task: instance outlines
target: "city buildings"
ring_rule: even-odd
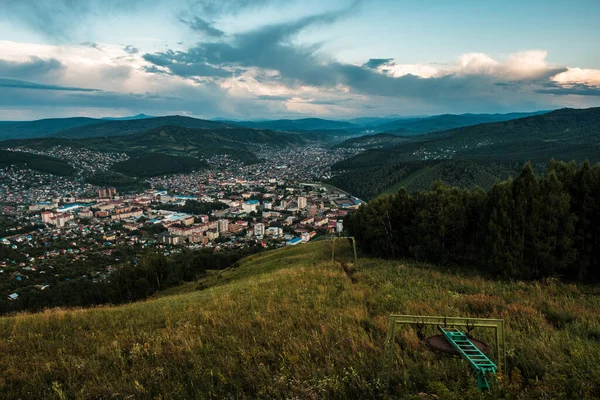
[[[110,198],[117,195],[117,190],[113,187],[104,187],[106,188],[101,188],[97,190],[97,194],[99,198]]]

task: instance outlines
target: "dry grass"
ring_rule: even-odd
[[[198,285],[204,290],[190,291],[189,285],[183,288],[183,293],[119,307],[102,307],[86,310],[55,310],[0,319],[0,398],[137,398],[160,399],[200,398],[379,398],[387,392],[379,380],[388,315],[393,312],[506,318],[512,380],[504,380],[494,391],[493,397],[516,398],[596,398],[600,396],[600,373],[595,364],[600,358],[600,297],[585,295],[579,287],[550,281],[536,284],[491,282],[480,278],[464,278],[393,262],[371,259],[361,260],[355,269],[356,284],[340,266],[329,263],[329,243],[323,242],[256,255],[242,261],[238,267],[221,274],[213,274]],[[398,334],[391,395],[402,398],[422,398],[421,392],[448,399],[479,398],[474,378],[463,360],[443,358],[427,351],[413,330]]]

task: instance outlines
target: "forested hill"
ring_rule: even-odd
[[[419,136],[396,145],[366,151],[336,164],[333,169],[339,172],[331,182],[367,200],[407,179],[420,182],[418,190],[428,186],[436,179],[441,179],[451,184],[459,184],[451,177],[465,175],[460,171],[472,170],[473,180],[462,179],[462,187],[471,187],[486,182],[483,186],[491,186],[488,176],[502,180],[514,175],[514,164],[533,160],[538,165],[542,165],[553,159],[600,162],[600,108],[584,109],[563,109],[544,114],[509,121],[483,124]],[[485,173],[483,177],[477,170],[469,165],[480,165]],[[438,172],[447,171],[443,173],[431,173],[431,169],[422,169],[442,164],[436,168]],[[377,182],[376,187],[366,189],[365,185],[373,186],[372,182]],[[402,170],[411,172],[406,175]]]

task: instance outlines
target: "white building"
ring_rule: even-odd
[[[246,200],[248,201],[244,201],[242,207],[243,209],[246,213],[255,212],[257,211],[259,204],[258,200]]]
[[[263,223],[258,223],[254,225],[254,235],[257,236],[264,236],[265,232],[265,227]]]
[[[307,201],[306,197],[300,196],[299,196],[297,201],[299,210],[300,209],[305,209],[307,206]]]

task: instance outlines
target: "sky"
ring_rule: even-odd
[[[407,0],[0,0],[0,120],[27,120],[55,117],[117,117],[144,113],[150,115],[187,115],[202,118],[262,119],[314,117],[340,119],[368,116],[403,116],[451,113],[488,113],[521,112],[571,107],[580,108],[600,106],[600,0],[549,1]]]

